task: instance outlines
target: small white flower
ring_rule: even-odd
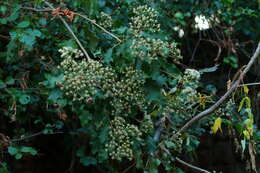
[[[211,25],[209,20],[207,19],[206,18],[206,17],[202,15],[199,15],[195,17],[195,24],[196,22],[195,27],[196,28],[200,30],[205,30],[210,28],[211,26],[209,25]]]

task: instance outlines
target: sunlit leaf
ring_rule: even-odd
[[[223,120],[219,117],[216,119],[215,120],[214,125],[212,127],[212,131],[215,135],[219,129],[222,133],[221,125],[222,121]]]

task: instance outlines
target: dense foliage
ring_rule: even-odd
[[[202,82],[203,75],[218,73],[218,68],[225,67],[233,74],[249,60],[241,58],[251,56],[260,35],[259,11],[260,5],[258,1],[228,0],[200,1],[196,0],[163,0],[159,1],[147,0],[113,0],[60,0],[52,1],[53,9],[43,0],[13,0],[12,2],[0,0],[0,101],[1,105],[0,130],[0,166],[0,173],[4,173],[16,169],[12,156],[17,160],[24,160],[31,156],[41,156],[41,151],[35,146],[33,141],[44,136],[64,135],[63,142],[64,152],[72,152],[70,167],[72,173],[76,162],[97,172],[135,172],[139,171],[152,173],[161,172],[185,172],[185,167],[178,162],[179,158],[194,159],[194,154],[201,141],[201,136],[208,134],[229,136],[239,156],[247,163],[247,170],[257,171],[255,159],[260,152],[260,133],[256,126],[259,120],[250,95],[251,88],[245,85],[241,87],[223,104],[212,114],[194,125],[183,133],[177,133],[182,126],[198,113],[211,106],[219,97],[217,87],[212,84]],[[197,51],[200,41],[215,45],[214,49]],[[259,76],[259,70],[252,71],[253,80]],[[72,30],[79,41],[73,37],[68,29]],[[190,45],[196,50],[190,54]],[[57,158],[65,156],[62,152]],[[209,58],[213,55],[215,59]]]

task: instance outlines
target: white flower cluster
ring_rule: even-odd
[[[111,100],[111,104],[114,108],[113,114],[117,115],[122,114],[129,114],[133,111],[131,109],[135,106],[141,109],[145,108],[145,97],[143,89],[142,90],[145,81],[143,77],[143,74],[137,71],[131,67],[127,67],[122,74],[123,76],[122,78],[115,83],[114,84],[111,92],[112,92],[113,99]]]
[[[188,79],[195,80],[199,80],[200,78],[200,72],[194,69],[186,69],[184,73],[186,75],[184,77]]]
[[[195,111],[193,106],[197,104],[200,104],[200,95],[198,91],[197,90],[200,77],[200,73],[196,70],[192,69],[186,69],[183,76],[178,80],[179,85],[180,86],[172,89],[174,91],[170,91],[173,95],[169,98],[168,102],[169,104],[165,106],[162,110],[162,115],[165,116],[177,116],[184,120],[191,118]]]
[[[131,113],[133,107],[141,109],[144,109],[145,105],[145,97],[144,93],[143,86],[145,82],[143,73],[137,71],[131,67],[126,67],[124,71],[118,74],[111,68],[105,67],[99,62],[91,60],[89,61],[83,60],[79,61],[73,60],[73,55],[76,56],[77,51],[71,48],[65,48],[61,50],[61,52],[64,58],[59,67],[64,73],[64,77],[62,81],[58,84],[66,96],[72,97],[72,101],[93,101],[99,92],[104,95],[105,98],[110,98],[110,103],[113,108],[112,114],[117,115],[121,114],[127,115]]]
[[[205,16],[201,15],[197,15],[195,18],[195,28],[201,30],[205,30],[210,28],[211,27],[210,20],[208,20]]]
[[[113,23],[112,18],[109,14],[102,12],[101,11],[99,22],[100,25],[107,29],[110,29],[112,27]]]
[[[154,9],[147,6],[148,5],[142,5],[144,6],[139,6],[133,9],[134,16],[131,19],[130,28],[136,36],[140,34],[140,32],[148,32],[152,33],[159,32],[160,30],[160,25],[158,22],[157,17],[158,19],[158,14]]]
[[[114,72],[111,68],[105,67],[100,63],[96,61],[91,60],[87,62],[86,60],[81,60],[83,61],[78,62],[73,59],[74,56],[79,57],[75,54],[79,52],[71,48],[66,48],[66,47],[60,51],[65,59],[61,63],[59,67],[64,72],[64,76],[63,81],[59,84],[60,88],[64,91],[65,95],[72,97],[73,101],[79,101],[86,100],[84,101],[93,100],[98,90],[100,90],[106,94],[107,94],[115,80],[114,76]]]
[[[109,134],[110,139],[109,143],[106,144],[106,151],[108,151],[110,157],[119,161],[120,161],[124,158],[131,160],[133,159],[133,147],[134,141],[142,140],[140,138],[142,134],[139,130],[137,126],[126,123],[125,119],[121,117],[116,117],[115,119],[111,121],[111,124]]]
[[[148,62],[159,59],[157,58],[160,57],[173,57],[176,62],[180,61],[182,58],[181,53],[180,55],[180,50],[177,48],[176,43],[170,43],[157,39],[150,38],[136,37],[138,38],[134,39],[131,45],[132,53],[135,57],[139,58]]]
[[[75,49],[71,47],[62,47],[64,48],[57,50],[61,53],[61,57],[63,58],[67,58],[71,57],[78,58],[83,56],[83,54],[81,50]]]
[[[179,100],[183,100],[185,104],[191,104],[195,103],[196,100],[198,100],[198,93],[196,89],[197,89],[200,77],[200,72],[194,69],[186,69],[184,73],[184,75],[181,80],[180,83],[182,83],[183,87],[180,93],[180,95]]]
[[[143,134],[149,134],[153,131],[154,127],[153,121],[152,121],[151,117],[146,117],[148,118],[144,118],[144,119],[140,125],[140,129]]]
[[[181,39],[184,35],[185,34],[183,29],[178,26],[175,26],[173,29],[173,30],[178,32],[179,39],[180,37]]]

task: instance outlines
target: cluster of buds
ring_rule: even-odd
[[[181,80],[180,82],[180,84],[181,82],[184,87],[184,91],[182,92],[188,93],[192,93],[190,94],[196,95],[196,91],[195,90],[197,89],[199,82],[200,76],[201,76],[199,71],[198,71],[194,69],[186,69],[184,73],[184,75]]]
[[[100,62],[91,60],[89,61],[83,60],[77,61],[72,58],[81,56],[81,51],[66,47],[60,50],[64,59],[60,64],[59,68],[63,70],[64,75],[63,79],[59,84],[60,88],[64,92],[66,96],[72,97],[73,101],[87,101],[87,103],[92,102],[96,97],[98,92],[103,94],[105,98],[110,98],[110,103],[113,108],[112,114],[117,115],[123,114],[127,115],[132,113],[132,109],[133,107],[141,109],[144,109],[145,105],[145,97],[144,93],[143,86],[145,82],[144,76],[141,72],[137,71],[132,67],[127,67],[122,73],[118,74],[111,68],[103,66]]]
[[[148,38],[140,37],[136,37],[138,38],[134,39],[131,45],[132,53],[136,58],[139,58],[148,62],[159,59],[157,58],[159,57],[163,57],[165,58],[170,57],[174,58],[174,61],[179,62],[182,58],[180,51],[177,47],[176,43],[169,43],[165,41],[163,41],[159,39]]]
[[[154,125],[152,120],[151,117],[145,117],[143,121],[142,121],[140,125],[140,129],[143,134],[151,134],[151,133],[154,129]]]
[[[194,69],[186,69],[184,73],[186,75],[184,77],[188,79],[186,80],[199,80],[200,78],[200,72]]]
[[[106,145],[106,150],[109,154],[112,160],[113,159],[120,161],[124,158],[131,160],[133,159],[133,146],[135,141],[140,141],[142,133],[140,131],[137,126],[126,123],[125,119],[121,117],[116,117],[115,119],[111,121],[111,124],[109,134],[110,140]]]
[[[99,24],[104,27],[104,28],[109,29],[112,27],[113,23],[112,18],[109,14],[102,12],[101,12],[99,20]]]
[[[87,101],[93,100],[95,95],[97,94],[98,90],[105,93],[105,95],[110,95],[106,93],[108,93],[111,86],[115,81],[114,72],[111,68],[105,67],[100,63],[96,61],[90,60],[91,61],[81,60],[79,63],[72,58],[74,57],[78,58],[82,53],[78,50],[73,49],[64,47],[66,48],[60,50],[64,59],[60,64],[59,68],[63,70],[64,76],[63,80],[59,84],[60,88],[64,91],[65,95],[72,97],[73,101]]]
[[[160,31],[160,25],[158,22],[157,17],[158,19],[158,14],[154,9],[147,6],[148,5],[142,5],[144,6],[139,6],[133,9],[133,13],[134,15],[131,19],[130,28],[134,34],[134,35],[138,35],[142,32],[154,33]]]
[[[170,91],[173,95],[167,99],[169,104],[162,109],[162,112],[163,116],[177,116],[181,118],[182,120],[186,120],[190,118],[194,113],[195,110],[193,105],[200,104],[201,99],[200,98],[201,95],[197,90],[200,77],[200,72],[196,70],[192,69],[186,69],[183,76],[180,78],[178,82],[180,87],[176,87],[174,88]]]
[[[228,100],[228,101],[225,105],[225,111],[226,111],[225,115],[228,117],[232,117],[232,114],[233,116],[235,109],[236,111],[236,105],[233,99],[232,99]]]
[[[83,55],[82,51],[81,51],[77,49],[75,49],[71,47],[63,47],[63,48],[58,50],[61,54],[61,58],[72,58],[72,57],[74,58],[78,58],[83,56]]]
[[[172,133],[177,135],[175,135],[175,136],[169,139],[164,141],[164,144],[167,149],[178,153],[181,153],[182,149],[183,141],[183,139],[180,134],[176,134],[177,131],[175,130],[174,129]]]
[[[112,92],[112,96],[113,98],[110,103],[114,108],[113,114],[115,115],[126,114],[124,115],[130,114],[132,113],[132,109],[134,106],[138,108],[143,109],[145,106],[145,97],[143,88],[144,82],[145,84],[144,75],[140,72],[136,71],[133,67],[129,66],[131,67],[126,67],[122,74],[122,77],[115,83],[114,84],[111,91]]]

